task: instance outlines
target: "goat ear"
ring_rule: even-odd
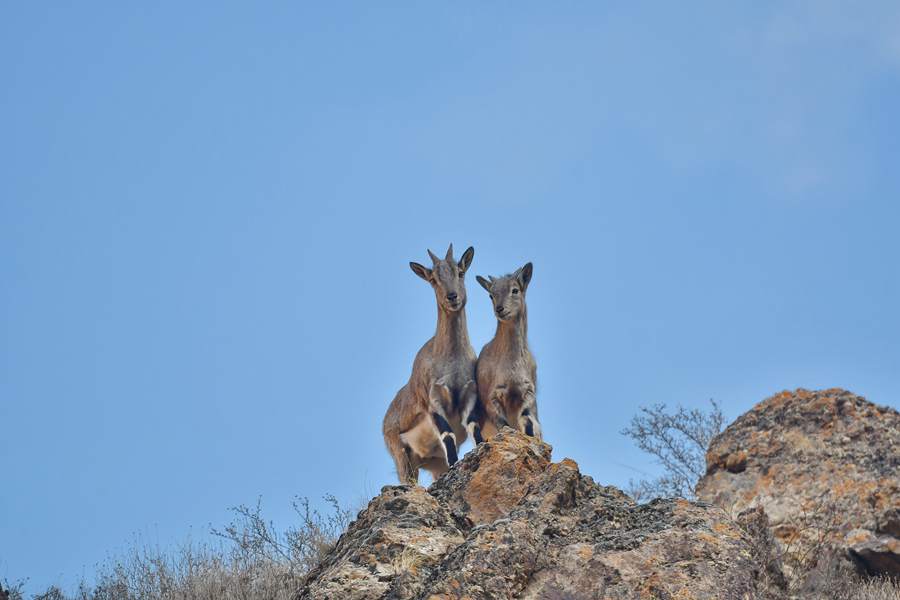
[[[426,281],[431,283],[432,279],[432,270],[427,268],[420,264],[415,262],[409,262],[410,267],[414,273]]]
[[[490,295],[491,291],[491,283],[483,277],[477,274],[476,279],[477,281]]]
[[[458,267],[461,271],[465,272],[469,267],[471,263],[474,256],[474,248],[470,246],[464,253],[458,263]]]
[[[533,266],[531,262],[529,262],[521,268],[516,272],[516,277],[524,291],[527,288],[532,278]]]

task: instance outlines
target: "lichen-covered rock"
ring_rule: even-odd
[[[414,598],[418,582],[429,575],[448,551],[464,542],[463,535],[455,525],[447,510],[422,488],[405,486],[386,486],[380,495],[374,498],[343,535],[325,561],[309,575],[302,596],[311,598],[360,600],[385,597],[390,593],[393,598]]]
[[[767,513],[775,538],[787,554],[786,564],[799,564],[830,548],[849,558],[867,573],[900,575],[900,413],[888,407],[879,406],[849,392],[837,389],[814,392],[800,389],[793,392],[783,392],[763,401],[738,419],[712,441],[707,456],[707,472],[696,489],[699,498],[737,512],[760,505]]]
[[[299,595],[300,599],[376,599],[471,600],[517,598],[530,600],[647,599],[721,599],[780,598],[782,590],[764,570],[778,567],[760,562],[757,549],[760,541],[716,506],[682,500],[659,500],[640,506],[616,488],[600,486],[581,473],[573,460],[550,463],[550,446],[505,429],[501,434],[471,452],[430,488],[386,487],[357,518],[319,568],[311,573]]]
[[[429,491],[448,508],[464,527],[489,523],[506,514],[521,501],[538,475],[545,471],[550,464],[551,447],[531,437],[511,435],[504,435],[495,441],[481,446],[468,454],[464,460],[432,485]]]

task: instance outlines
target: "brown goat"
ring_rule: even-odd
[[[438,314],[436,334],[421,348],[416,356],[409,381],[398,392],[388,409],[383,422],[383,435],[388,450],[395,462],[399,479],[404,484],[417,484],[419,468],[428,469],[436,480],[456,462],[458,446],[466,439],[465,423],[476,404],[475,366],[476,356],[469,340],[465,313],[466,295],[464,276],[474,256],[474,249],[469,247],[458,262],[454,262],[451,244],[444,259],[439,259],[429,250],[433,265],[431,270],[415,262],[409,263],[412,271],[431,285],[436,295]]]
[[[480,401],[478,408],[483,414],[478,415],[484,438],[489,440],[502,426],[510,426],[528,435],[541,439],[542,435],[538,415],[536,399],[536,364],[528,346],[527,337],[527,312],[525,295],[532,276],[533,266],[530,262],[512,274],[497,278],[476,277],[477,281],[489,293],[498,322],[495,336],[482,350],[477,362],[476,379]]]

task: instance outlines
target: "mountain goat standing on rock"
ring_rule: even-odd
[[[386,445],[395,462],[398,475],[402,484],[417,484],[419,468],[430,470],[435,480],[457,461],[457,448],[466,438],[466,430],[462,425],[474,409],[477,398],[475,379],[476,356],[469,340],[465,313],[466,295],[464,276],[474,256],[474,248],[468,247],[457,264],[454,260],[451,244],[444,259],[439,259],[429,250],[433,265],[431,270],[415,262],[410,263],[413,272],[431,285],[436,295],[438,318],[436,334],[422,347],[416,356],[409,382],[401,388],[387,410],[383,423],[383,433]]]
[[[525,294],[531,279],[533,267],[530,262],[512,274],[497,278],[476,276],[477,281],[489,293],[498,322],[495,336],[482,350],[477,362],[476,373],[480,409],[486,413],[478,416],[482,424],[482,432],[485,438],[491,438],[501,427],[509,425],[530,436],[542,439],[536,401],[536,364],[528,346],[527,337],[527,314]]]

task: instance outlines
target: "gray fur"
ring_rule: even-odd
[[[535,437],[542,438],[536,401],[537,382],[536,375],[536,363],[527,343],[527,319],[526,292],[531,280],[533,268],[530,262],[512,274],[497,278],[476,276],[477,281],[490,295],[495,315],[498,320],[495,336],[482,350],[477,362],[476,377],[480,407],[484,413],[481,425],[483,437],[488,440],[503,426],[508,425],[526,434],[530,424]]]
[[[430,269],[411,261],[410,266],[414,273],[429,283],[435,292],[438,314],[436,334],[417,353],[409,381],[398,392],[388,409],[383,422],[383,433],[386,445],[395,462],[399,479],[404,484],[417,484],[419,468],[426,468],[436,478],[449,469],[448,454],[444,441],[448,437],[458,449],[468,435],[463,425],[476,404],[475,366],[476,356],[469,340],[465,313],[466,295],[464,276],[474,256],[474,248],[467,248],[459,262],[453,260],[452,243],[444,259],[440,259],[429,250],[433,265]],[[442,416],[454,431],[441,435],[432,413]]]

